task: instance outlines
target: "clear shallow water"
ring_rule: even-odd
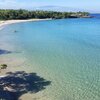
[[[0,48],[12,51],[12,53],[7,55],[4,55],[0,56],[1,58],[3,57],[8,59],[10,58],[23,59],[26,61],[23,61],[19,68],[15,67],[15,69],[20,70],[24,70],[30,72],[35,72],[39,75],[50,81],[52,81],[51,85],[47,86],[45,90],[38,92],[40,93],[34,94],[38,100],[100,100],[100,20],[98,19],[92,18],[94,19],[69,19],[55,20],[49,21],[33,22],[29,22],[17,24],[10,25],[5,27],[4,29],[0,31]],[[14,30],[16,30],[19,32],[14,33]],[[29,100],[33,100],[34,96],[33,97]]]

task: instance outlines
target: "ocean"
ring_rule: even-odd
[[[95,18],[100,18],[100,14],[98,13],[93,14],[95,13],[89,15],[93,16]]]
[[[36,93],[29,93],[22,96],[24,100],[100,100],[100,19],[96,18],[81,18],[77,19],[67,19],[51,20],[47,21],[29,22],[12,24],[7,26],[1,30],[0,31],[0,49],[10,51],[10,53],[0,55],[0,62],[3,62],[8,64],[10,69],[8,70],[13,71],[20,71],[20,70],[28,72],[33,72],[40,76],[49,81],[51,81],[51,84],[47,86],[42,90]]]

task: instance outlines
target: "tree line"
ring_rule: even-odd
[[[26,19],[37,18],[41,19],[48,18],[56,19],[69,18],[77,18],[87,16],[89,16],[89,13],[87,12],[64,12],[50,11],[30,11],[21,9],[17,10],[8,9],[10,10],[6,9],[0,9],[0,20],[4,20],[19,19]]]

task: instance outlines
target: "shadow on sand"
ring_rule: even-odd
[[[11,51],[3,50],[0,49],[0,55],[2,54],[6,54],[13,53]]]
[[[42,78],[35,73],[27,73],[23,71],[19,71],[12,73],[13,72],[9,72],[8,71],[7,76],[0,78],[0,100],[2,99],[3,100],[18,100],[20,96],[21,96],[26,93],[30,92],[31,93],[36,93],[46,88],[46,86],[50,85],[51,83],[51,81],[47,81],[43,78]],[[8,87],[9,87],[10,90],[4,89]]]

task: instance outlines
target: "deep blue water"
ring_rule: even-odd
[[[96,18],[100,18],[100,14],[91,14],[92,16]]]

